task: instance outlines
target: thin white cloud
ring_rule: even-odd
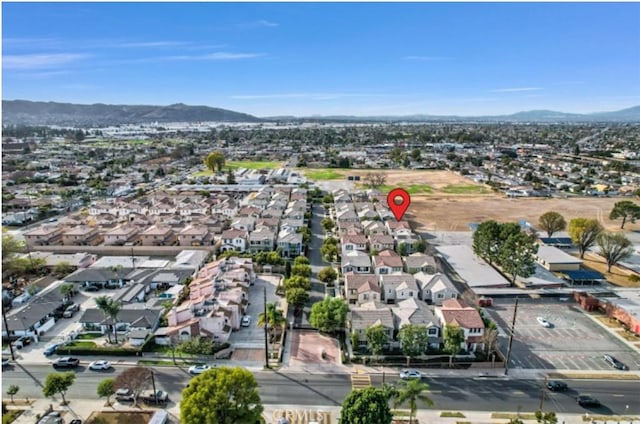
[[[146,42],[130,42],[114,43],[108,46],[110,47],[131,48],[156,48],[177,47],[181,47],[190,44],[190,43],[179,41],[148,41]]]
[[[415,61],[441,61],[448,60],[452,59],[450,57],[438,56],[427,56],[413,55],[411,56],[407,56],[403,57],[404,60]]]
[[[538,87],[518,87],[514,88],[507,88],[491,90],[490,92],[496,93],[500,93],[504,92],[508,93],[509,92],[522,92],[535,91],[542,90],[542,88]]]
[[[30,72],[21,72],[14,75],[20,79],[45,79],[54,77],[62,75],[67,75],[72,72],[68,70],[55,70],[57,71],[52,71]]]
[[[191,55],[171,56],[155,58],[148,58],[151,60],[157,59],[160,60],[205,60],[220,61],[237,60],[250,59],[260,57],[266,55],[263,53],[244,53],[222,52],[215,52],[217,53],[212,53],[200,55]]]
[[[236,25],[237,28],[247,29],[248,28],[271,27],[270,28],[278,27],[279,25],[278,23],[262,19],[263,20],[259,20],[250,22],[241,23]]]
[[[4,69],[11,70],[46,69],[48,69],[65,65],[90,57],[91,56],[86,54],[64,53],[58,54],[39,54],[17,55],[7,55],[3,57],[2,65]]]

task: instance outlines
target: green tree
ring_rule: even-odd
[[[421,158],[421,154],[420,149],[416,148],[411,151],[411,157],[414,161],[419,162]]]
[[[383,350],[385,345],[389,342],[388,334],[385,328],[380,324],[368,327],[366,331],[366,335],[367,343],[369,349],[373,355],[377,356],[381,354]]]
[[[543,424],[557,424],[558,420],[555,412],[551,412],[545,413],[542,411],[536,411],[535,414],[536,419],[538,423]]]
[[[193,378],[188,386],[182,391],[182,400],[180,404],[180,421],[185,424],[222,424],[253,423],[260,422],[263,408],[258,390],[258,385],[252,373],[244,368],[236,367],[221,367],[209,370]]]
[[[226,182],[228,185],[232,185],[237,184],[234,172],[229,167],[227,174]]]
[[[218,151],[215,151],[210,153],[205,157],[204,162],[205,166],[212,172],[217,171],[221,173],[225,163],[225,158],[222,152]]]
[[[73,272],[74,268],[74,267],[69,264],[69,262],[63,261],[55,265],[53,269],[53,273],[61,277],[67,276],[69,274]]]
[[[324,218],[321,222],[321,225],[325,232],[327,232],[331,231],[334,227],[335,225],[332,219],[328,218]]]
[[[99,383],[97,387],[97,393],[99,397],[107,397],[107,405],[111,405],[110,397],[115,393],[115,378],[106,378]]]
[[[323,282],[329,284],[331,284],[336,281],[338,275],[336,271],[333,267],[326,267],[319,271],[318,275],[318,279]]]
[[[277,304],[275,302],[271,302],[266,304],[266,316],[264,311],[258,315],[257,326],[264,327],[266,321],[269,331],[275,332],[276,329],[282,330],[283,327],[286,326],[287,321],[283,314],[282,310],[277,308]]]
[[[414,416],[417,410],[417,402],[420,401],[427,406],[430,407],[434,405],[434,401],[425,394],[429,389],[429,385],[418,379],[413,379],[403,382],[403,387],[398,390],[398,395],[395,402],[396,408],[408,401],[410,411],[409,424],[411,424]]]
[[[117,317],[122,308],[122,303],[108,296],[104,295],[95,298],[96,306],[102,311],[105,316],[110,319],[112,323],[110,325],[113,329],[116,344],[118,343],[117,338]],[[109,332],[108,333],[109,343],[111,343]]]
[[[450,354],[449,366],[452,367],[453,362],[453,358],[460,352],[461,348],[461,344],[465,341],[464,332],[460,326],[452,324],[446,324],[444,331],[444,350]]]
[[[311,267],[308,265],[298,265],[294,264],[291,270],[291,275],[294,276],[301,276],[307,278],[311,277],[311,271],[312,273]]]
[[[415,241],[412,245],[413,251],[423,253],[425,252],[427,248],[427,243],[423,240],[422,239]]]
[[[632,244],[623,233],[600,232],[597,237],[596,241],[599,247],[599,254],[605,258],[607,265],[607,272],[611,272],[611,267],[620,261],[630,257],[633,253],[634,249]]]
[[[580,258],[583,259],[586,251],[588,249],[596,242],[597,237],[603,230],[603,228],[597,220],[584,218],[575,218],[569,221],[568,232],[574,244],[578,246],[580,254]]]
[[[309,294],[305,289],[295,287],[290,289],[286,291],[286,295],[285,296],[288,304],[293,305],[296,307],[299,307],[305,304],[309,299]]]
[[[25,246],[23,242],[18,241],[11,235],[3,234],[2,239],[2,262],[3,268],[8,268],[8,264],[12,261],[17,253],[21,253],[25,251]]]
[[[309,291],[311,287],[309,278],[301,276],[292,276],[284,281],[285,291],[287,291],[293,288],[300,288],[306,291]]]
[[[72,370],[67,372],[59,373],[52,373],[47,375],[42,391],[45,397],[55,396],[56,394],[60,394],[63,400],[62,404],[65,405],[67,402],[65,396],[70,387],[73,385],[76,375]]]
[[[321,245],[321,252],[323,256],[324,259],[328,262],[334,262],[337,260],[339,251],[338,250],[337,246],[329,243]]]
[[[15,385],[9,385],[9,386],[6,391],[6,392],[8,396],[9,394],[11,403],[14,403],[14,397],[19,391],[19,386]]]
[[[305,256],[299,256],[294,259],[294,265],[310,265],[310,263],[309,259]]]
[[[623,200],[615,203],[613,208],[610,213],[609,218],[610,220],[614,220],[622,218],[622,223],[620,228],[623,229],[625,224],[628,220],[632,223],[634,223],[636,219],[640,218],[640,206],[629,200]]]
[[[389,407],[389,396],[381,389],[370,387],[358,390],[352,390],[347,396],[343,402],[340,414],[340,424],[369,424],[373,423],[380,424],[391,424],[393,416]]]
[[[538,249],[538,245],[535,240],[534,236],[519,232],[519,233],[509,236],[502,246],[500,251],[499,264],[504,271],[512,275],[511,283],[515,284],[517,275],[526,278],[535,273],[535,255]]]
[[[309,321],[312,326],[325,333],[333,333],[343,328],[344,327],[348,311],[348,304],[341,298],[328,297],[320,302],[313,304]]]
[[[539,228],[547,233],[547,237],[551,237],[554,233],[565,230],[567,226],[566,220],[564,218],[560,213],[554,211],[550,211],[545,213],[539,217]]]
[[[427,329],[424,325],[405,324],[401,328],[398,334],[398,338],[401,344],[402,351],[405,356],[407,356],[407,365],[409,365],[411,358],[422,355],[426,352],[428,345],[428,333]]]
[[[72,297],[75,292],[75,285],[72,283],[65,283],[60,286],[59,290],[63,297],[69,298]]]
[[[473,252],[487,261],[491,266],[498,261],[501,242],[500,231],[501,227],[500,224],[492,220],[481,222],[473,234]]]
[[[396,249],[398,255],[403,256],[407,256],[408,254],[408,247],[406,243],[402,242],[400,243],[399,243]]]

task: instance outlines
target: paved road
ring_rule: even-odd
[[[519,409],[523,411],[536,411],[540,404],[543,380],[517,380],[491,377],[483,378],[439,377],[425,379],[432,391],[430,396],[434,401],[437,409],[446,410],[511,411]],[[316,405],[339,406],[351,388],[349,374],[311,374],[300,372],[255,371],[254,375],[258,381],[262,400],[264,404]],[[640,414],[640,381],[573,380],[568,382],[570,389],[567,393],[552,393],[545,391],[545,409],[566,413],[627,414]],[[2,371],[3,387],[14,383],[20,387],[20,396],[42,398],[41,386],[47,374],[55,371],[48,365],[32,365],[27,368],[17,366]],[[126,367],[118,366],[110,372],[94,372],[82,367],[77,370],[78,378],[70,390],[68,397],[79,399],[97,399],[96,390],[98,382],[107,377],[114,377]],[[154,371],[158,387],[168,392],[171,399],[179,400],[181,391],[190,379],[186,368],[168,367],[155,367]],[[588,393],[598,398],[603,404],[601,408],[586,409],[577,405],[574,399],[578,393]],[[396,384],[400,381],[395,374],[385,376],[385,383]],[[379,387],[382,383],[383,375],[372,375],[372,384]]]

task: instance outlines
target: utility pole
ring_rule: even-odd
[[[547,376],[545,376],[545,379],[543,385],[541,389],[541,396],[539,408],[540,412],[544,413],[543,410],[545,397],[545,393],[547,378]]]
[[[517,310],[519,298],[517,296],[515,300],[515,301],[513,318],[511,327],[510,332],[507,354],[505,362],[505,377],[508,373],[509,363],[511,353],[512,345],[515,329],[516,320],[517,314]]]
[[[269,361],[268,338],[268,318],[269,318],[267,314],[267,298],[266,287],[267,286],[263,287],[264,299],[264,329],[265,351],[265,368],[269,369]]]
[[[159,402],[158,395],[156,388],[154,374],[152,369],[151,372],[151,378],[154,396],[155,402],[157,406]]]
[[[15,361],[15,354],[13,348],[13,346],[11,342],[10,335],[6,318],[4,302],[1,306],[2,310],[2,316],[4,324],[5,329],[7,333],[7,338],[9,341],[9,346],[11,357],[12,360]]]

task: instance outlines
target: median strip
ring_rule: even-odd
[[[567,373],[549,373],[548,376],[549,379],[594,379],[617,380],[640,380],[640,378],[638,375],[631,373],[574,373],[569,372]]]

